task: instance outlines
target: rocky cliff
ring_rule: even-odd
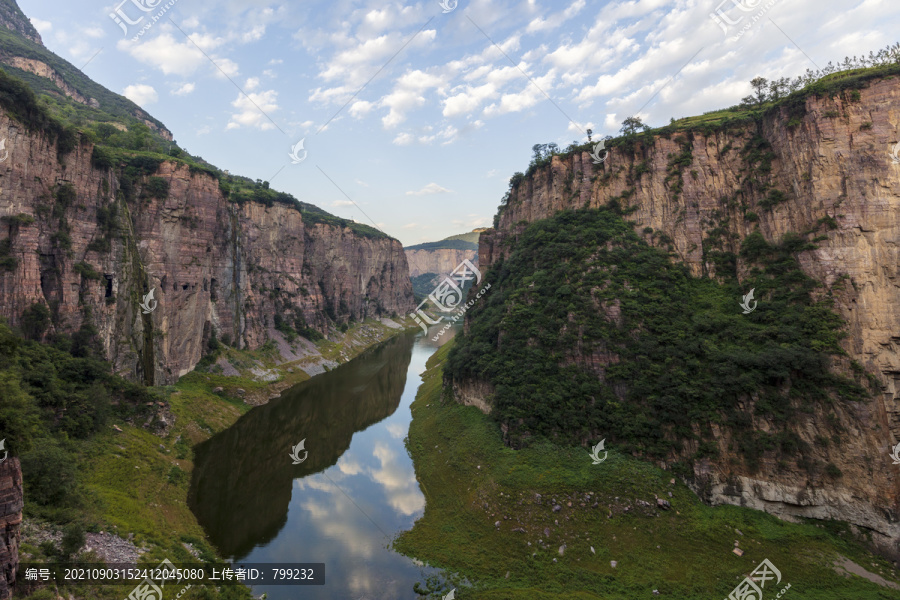
[[[427,274],[450,274],[465,258],[477,262],[477,251],[473,250],[444,248],[440,249],[407,249],[405,251],[410,270],[410,276],[415,277]]]
[[[846,322],[848,335],[842,344],[849,355],[880,382],[881,390],[869,402],[833,407],[842,434],[839,446],[816,444],[817,436],[828,436],[827,415],[816,409],[792,424],[792,428],[821,461],[834,463],[844,475],[834,482],[812,481],[802,469],[780,465],[768,454],[755,474],[739,466],[730,432],[714,426],[719,456],[695,461],[689,483],[710,502],[748,505],[786,517],[836,518],[867,529],[894,556],[900,555],[900,467],[891,464],[888,449],[900,440],[900,162],[892,148],[900,138],[900,85],[896,77],[868,82],[862,89],[809,97],[768,112],[760,120],[649,136],[612,146],[606,161],[596,165],[587,151],[554,156],[548,164],[533,170],[513,187],[496,228],[481,235],[478,257],[483,271],[511,252],[523,227],[565,209],[618,204],[646,241],[670,250],[696,276],[716,276],[715,251],[737,252],[743,239],[757,228],[769,242],[789,232],[816,234],[817,249],[799,253],[800,266],[834,295],[838,312]],[[470,395],[488,387],[472,382],[453,382]],[[764,418],[753,418],[754,428],[770,432],[773,425]],[[687,443],[684,457],[697,451],[696,440]],[[738,257],[738,274],[746,273],[747,265]]]
[[[0,271],[0,315],[16,326],[21,323],[23,311],[35,302],[47,305],[53,314],[51,331],[74,332],[84,324],[92,325],[116,372],[153,384],[170,383],[191,370],[200,359],[212,334],[241,347],[255,348],[277,335],[275,316],[328,333],[329,327],[349,321],[409,312],[414,306],[407,264],[401,243],[384,235],[362,235],[348,228],[304,217],[296,207],[285,204],[235,203],[227,201],[215,177],[176,161],[150,162],[139,175],[122,176],[121,162],[103,169],[92,161],[93,147],[87,143],[76,144],[73,151],[59,156],[56,143],[45,133],[29,131],[6,114],[0,114],[0,132],[6,132],[7,157],[0,165],[0,252],[5,256]],[[148,314],[140,308],[143,298],[152,291],[156,307]]]
[[[22,474],[18,458],[9,458],[0,463],[0,600],[5,600],[12,596],[12,587],[15,583],[15,574],[18,567],[19,526],[22,520],[23,501]]]

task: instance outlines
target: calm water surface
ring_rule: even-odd
[[[411,416],[409,407],[414,398],[427,359],[439,345],[421,334],[402,334],[338,368],[285,391],[281,397],[248,412],[231,427],[196,447],[189,505],[221,554],[238,563],[326,563],[326,586],[255,586],[253,595],[268,594],[268,599],[414,600],[413,584],[432,571],[387,548],[391,539],[422,515],[425,503],[404,445]],[[291,448],[304,439],[308,457],[299,465],[292,465]],[[440,344],[452,338],[452,329],[441,338]]]

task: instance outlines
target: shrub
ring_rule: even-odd
[[[147,195],[153,198],[160,199],[165,199],[169,193],[169,183],[166,179],[159,177],[151,176],[148,181],[145,190]]]
[[[72,493],[76,488],[76,467],[72,456],[66,451],[53,438],[42,438],[35,443],[35,447],[21,456],[22,469],[26,498],[40,505],[68,505],[72,498]]]

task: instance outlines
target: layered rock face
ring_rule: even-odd
[[[477,265],[477,252],[472,250],[454,249],[437,249],[429,250],[407,249],[406,254],[410,270],[410,277],[416,277],[420,275],[431,273],[438,274],[447,274],[452,272],[463,260],[468,259]]]
[[[729,432],[717,430],[720,458],[697,463],[691,485],[710,502],[748,505],[790,518],[798,516],[841,519],[871,530],[884,549],[900,557],[900,466],[892,464],[888,450],[900,440],[900,159],[892,158],[892,148],[900,139],[900,83],[895,79],[876,81],[855,94],[807,98],[803,115],[783,109],[761,121],[724,132],[672,134],[671,139],[656,136],[650,145],[636,144],[633,151],[613,147],[605,163],[595,165],[587,152],[553,157],[549,166],[536,170],[514,190],[496,228],[480,235],[479,258],[483,271],[508,252],[523,224],[548,217],[560,210],[617,203],[635,209],[626,216],[647,241],[668,248],[697,275],[715,276],[714,265],[704,260],[704,251],[716,247],[736,253],[743,238],[758,227],[766,239],[776,242],[784,233],[815,231],[818,248],[799,255],[803,269],[835,294],[837,309],[847,323],[846,352],[880,381],[883,390],[866,403],[836,404],[832,409],[844,433],[839,446],[820,447],[816,436],[830,437],[827,417],[821,409],[792,424],[792,429],[810,446],[815,459],[836,465],[844,475],[832,481],[811,481],[807,473],[794,465],[779,468],[771,458],[755,473],[746,472],[735,459]],[[773,424],[754,416],[754,428],[774,432]],[[745,183],[751,177],[770,185],[764,192]],[[472,382],[454,382],[470,392],[479,388]],[[691,442],[681,458],[694,454],[697,442]],[[843,278],[849,285],[831,287]],[[739,259],[738,273],[747,272]]]
[[[15,583],[15,575],[18,568],[19,527],[22,521],[23,497],[22,476],[19,458],[9,458],[0,464],[0,600],[5,600],[12,597],[12,588]]]
[[[194,367],[204,353],[210,336],[229,337],[236,346],[254,348],[275,336],[274,315],[301,315],[308,325],[324,332],[332,324],[409,312],[414,306],[406,259],[399,241],[385,237],[364,237],[347,228],[305,221],[299,210],[283,204],[228,203],[214,178],[174,162],[163,162],[154,175],[168,182],[168,191],[160,199],[144,192],[148,179],[142,178],[131,202],[116,197],[121,183],[111,170],[95,168],[91,163],[92,147],[86,143],[58,158],[55,143],[40,134],[28,134],[20,124],[0,113],[0,132],[6,131],[8,158],[0,164],[0,218],[0,241],[9,244],[9,254],[16,262],[12,270],[0,268],[0,314],[14,326],[20,324],[24,309],[37,302],[49,306],[53,315],[52,330],[73,333],[87,319],[98,331],[103,346],[117,373],[152,384],[171,383]],[[59,190],[69,184],[75,198],[60,202]],[[140,308],[143,298],[152,290],[149,314]],[[10,219],[17,214],[32,217],[34,222]]]

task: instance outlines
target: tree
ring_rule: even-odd
[[[71,523],[64,528],[63,532],[63,536],[61,540],[61,554],[64,559],[68,560],[80,550],[84,546],[86,539],[85,532],[79,523]]]
[[[788,94],[790,89],[790,80],[783,76],[782,78],[769,82],[769,100],[778,100]]]
[[[756,103],[760,105],[767,100],[766,90],[769,82],[764,78],[760,77],[756,77],[749,82],[754,90]]]
[[[32,451],[21,455],[22,470],[25,487],[25,497],[41,505],[57,505],[64,504],[71,505],[77,485],[77,471],[71,454],[60,448],[57,442],[51,438],[42,438]]]
[[[25,338],[34,341],[41,341],[50,323],[50,312],[46,305],[37,301],[23,311],[21,326],[22,331]]]
[[[627,136],[635,135],[639,131],[647,131],[651,128],[643,122],[639,116],[629,116],[622,123],[622,127],[619,131]]]
[[[593,132],[591,128],[588,128],[586,132],[588,137],[589,143],[593,142],[592,141],[592,134]]]
[[[548,143],[547,146],[548,153],[551,155],[558,153],[558,145],[555,143]]]

